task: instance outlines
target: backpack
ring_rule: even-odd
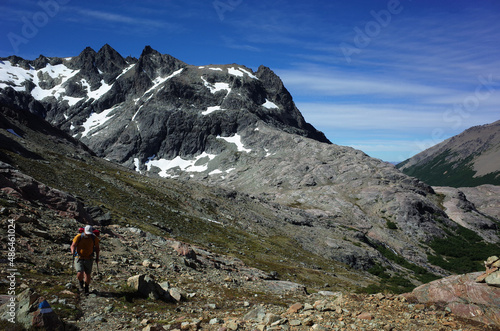
[[[91,237],[93,241],[92,252],[90,256],[93,257],[94,257],[94,253],[95,241],[96,235],[93,233],[91,236]],[[80,236],[76,244],[77,244],[77,247],[82,237],[81,235],[84,233],[80,233]],[[78,254],[78,250],[76,249],[75,248],[74,256],[77,256]]]

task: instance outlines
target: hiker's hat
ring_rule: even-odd
[[[93,234],[93,227],[91,225],[87,225],[84,230],[84,232],[86,235],[90,235]]]
[[[78,231],[79,233],[83,233],[84,232],[84,228],[82,227],[80,227]]]

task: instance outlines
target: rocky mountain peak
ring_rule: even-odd
[[[167,54],[163,54],[153,49],[149,46],[146,46],[143,51],[136,65],[136,72],[145,72],[151,80],[155,79],[159,76],[165,76],[186,65],[185,63]]]
[[[262,83],[264,88],[270,95],[274,95],[275,99],[270,101],[280,104],[284,107],[280,109],[280,119],[285,123],[291,126],[304,129],[311,134],[307,136],[322,142],[330,143],[330,142],[323,133],[318,131],[305,121],[302,115],[295,105],[292,97],[288,90],[285,87],[280,77],[274,73],[271,69],[262,65],[257,70],[256,75]]]
[[[263,84],[267,87],[273,87],[279,89],[284,88],[284,86],[281,80],[270,68],[263,65],[260,65],[256,73],[257,77],[262,80]]]
[[[148,158],[196,157],[204,153],[219,153],[225,148],[216,137],[230,137],[248,132],[247,137],[262,122],[279,130],[312,138],[322,142],[330,143],[323,134],[306,122],[280,78],[270,69],[263,66],[256,72],[245,66],[234,64],[221,65],[191,66],[167,54],[162,54],[149,46],[145,47],[139,59],[126,60],[107,43],[97,52],[88,46],[76,57],[68,59],[41,57],[34,61],[14,59],[4,66],[5,76],[14,92],[2,92],[14,104],[25,107],[25,97],[36,99],[27,107],[82,140],[101,155],[132,167],[138,159],[141,164],[137,169],[144,169]],[[29,94],[22,97],[16,95],[26,91],[28,85]],[[19,79],[30,75],[36,75],[36,79]],[[104,129],[109,132],[101,135],[96,133]],[[11,76],[12,67],[19,71]],[[22,70],[29,70],[35,68],[29,75]]]
[[[34,68],[37,70],[38,70],[47,66],[50,62],[50,60],[46,57],[42,55],[40,55],[33,63]]]
[[[146,45],[141,54],[141,57],[143,57],[151,54],[156,55],[162,56],[160,55],[162,54],[152,48],[150,45]]]
[[[28,70],[30,69],[30,61],[24,59],[20,57],[15,55],[12,55],[7,58],[6,58],[12,65],[17,66],[23,69]]]
[[[106,44],[98,51],[95,57],[95,61],[97,68],[106,74],[111,75],[116,73],[120,73],[127,65],[127,63],[123,57],[115,50],[110,46]],[[109,81],[109,79],[105,79],[105,81]]]
[[[73,67],[81,69],[87,67],[93,67],[94,65],[96,53],[91,47],[86,47],[78,56],[72,59]]]

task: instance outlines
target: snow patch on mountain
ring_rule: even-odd
[[[218,92],[223,90],[227,90],[228,91],[227,94],[229,94],[231,90],[230,86],[228,83],[222,82],[217,82],[213,84],[208,82],[204,77],[201,77],[202,81],[203,81],[205,86],[210,89],[211,93],[214,94]]]
[[[231,67],[233,68],[228,68],[228,73],[235,76],[242,77],[244,76],[244,74],[241,70],[240,72],[237,68]]]
[[[160,168],[159,176],[164,177],[176,177],[167,172],[172,169],[178,168],[183,171],[188,172],[205,172],[208,168],[208,162],[217,156],[216,155],[203,152],[203,153],[191,160],[186,160],[179,156],[178,156],[171,160],[163,159],[154,160],[152,156],[146,163],[147,171],[150,171],[152,167]],[[137,164],[135,169],[138,169]]]
[[[249,153],[253,151],[250,149],[245,148],[244,145],[241,140],[241,136],[239,134],[235,134],[235,135],[231,137],[227,137],[217,136],[217,139],[222,139],[229,143],[235,144],[237,146],[237,150],[240,152],[244,152]]]
[[[110,120],[112,118],[111,113],[121,105],[118,105],[106,110],[105,110],[100,113],[92,113],[89,117],[82,125],[84,129],[83,134],[82,132],[82,137],[84,137],[88,136],[91,132],[91,131],[99,128],[106,124],[106,122]]]
[[[242,68],[236,68],[232,67],[227,69],[229,74],[239,77],[244,77],[245,74],[254,79],[258,79],[257,77],[247,70],[246,70]]]
[[[257,77],[249,71],[245,69],[241,68],[238,68],[238,69],[246,74],[251,78],[253,79],[257,79],[258,81],[258,77]]]
[[[29,71],[17,66],[13,66],[10,61],[0,61],[0,88],[5,88],[9,86],[13,88],[17,91],[24,91],[25,87],[20,85],[25,81],[28,80],[32,80],[37,72],[34,70],[29,70]]]
[[[131,120],[134,121],[135,121],[138,114],[143,106],[142,104],[137,110],[135,114],[133,116]]]
[[[266,101],[262,106],[268,109],[277,109],[279,108],[276,104],[271,101],[270,102],[267,98]]]
[[[207,115],[218,110],[225,110],[223,109],[219,106],[210,106],[212,107],[207,107],[207,110],[202,112],[202,115]]]
[[[35,84],[35,88],[31,92],[32,96],[37,100],[42,100],[47,97],[53,96],[57,99],[61,98],[69,102],[70,106],[76,104],[82,98],[75,98],[67,96],[62,95],[66,93],[66,89],[63,86],[66,81],[74,76],[79,73],[80,70],[72,70],[61,64],[53,66],[49,64],[44,68],[36,71],[35,70],[36,74],[34,76],[33,83]],[[58,80],[59,84],[55,86],[51,89],[42,89],[40,86],[40,76],[45,75],[43,74],[48,74],[52,78]]]
[[[144,94],[145,95],[154,90],[162,84],[172,78],[180,74],[183,70],[183,68],[180,69],[174,72],[170,75],[166,77],[158,77],[153,80],[153,86],[147,90]]]
[[[81,70],[71,70],[63,64],[53,65],[48,64],[45,68],[37,70],[33,68],[27,69],[14,65],[9,61],[0,61],[0,88],[12,87],[15,91],[26,91],[25,84],[26,81],[31,81],[36,86],[32,89],[31,94],[35,99],[40,101],[47,97],[53,97],[57,99],[61,99],[68,102],[70,106],[74,105],[82,99],[63,95],[66,91],[63,86],[66,81],[76,75]],[[53,87],[49,89],[43,89],[40,87],[40,83],[46,75],[55,80],[57,84]]]
[[[86,88],[87,90],[87,94],[88,98],[92,99],[97,100],[102,96],[108,92],[112,87],[112,85],[106,84],[104,80],[101,80],[101,85],[98,89],[91,91],[91,87],[85,79],[81,80],[82,87]]]
[[[118,76],[117,76],[115,80],[117,80],[122,76],[124,75],[131,69],[135,66],[135,63],[134,63],[123,69],[122,73]]]

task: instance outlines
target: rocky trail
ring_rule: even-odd
[[[89,296],[79,292],[69,252],[69,244],[79,226],[76,221],[10,196],[5,207],[1,208],[2,224],[10,219],[15,221],[17,241],[23,246],[17,257],[18,279],[16,290],[20,299],[16,325],[20,329],[22,320],[28,328],[40,296],[46,299],[67,329],[80,330],[498,330],[493,327],[455,316],[450,310],[435,304],[421,304],[409,301],[405,296],[381,293],[372,295],[338,291],[318,291],[284,280],[279,280],[277,275],[249,267],[238,259],[216,253],[163,236],[157,236],[134,227],[114,225],[101,228],[101,260],[98,273],[94,264],[94,277]],[[14,326],[2,320],[4,328]],[[0,312],[5,316],[5,304]],[[27,303],[21,300],[32,297]]]

